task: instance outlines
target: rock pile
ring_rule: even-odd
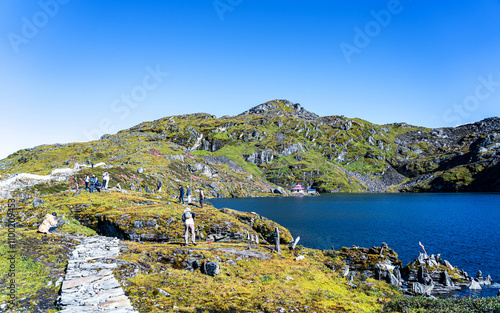
[[[382,247],[373,247],[369,249],[354,246],[350,248],[342,248],[338,253],[341,259],[348,267],[342,270],[342,275],[350,278],[361,275],[383,281],[403,288],[405,293],[412,295],[434,296],[435,295],[446,295],[467,287],[472,290],[479,290],[484,286],[488,286],[494,283],[490,275],[483,277],[481,271],[478,272],[475,278],[469,276],[465,271],[452,266],[449,261],[443,260],[440,254],[430,256],[425,253],[419,253],[418,258],[411,262],[407,266],[402,267],[401,262],[398,258],[397,254],[384,243],[382,243]],[[335,269],[341,268],[338,264]]]
[[[76,247],[68,261],[68,265],[66,275],[62,285],[61,294],[59,302],[62,308],[61,313],[102,312],[124,313],[131,312],[136,312],[133,308],[128,298],[114,276],[112,270],[117,267],[115,258],[119,255],[120,250],[119,243],[119,239],[97,236],[83,238],[82,244]]]

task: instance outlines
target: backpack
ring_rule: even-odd
[[[191,212],[187,211],[185,214],[185,218],[186,220],[191,218],[192,216]]]

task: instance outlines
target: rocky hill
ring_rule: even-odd
[[[210,197],[234,197],[267,195],[271,192],[284,193],[293,185],[301,183],[324,192],[373,192],[396,191],[413,192],[436,191],[500,191],[499,157],[500,153],[500,119],[495,117],[475,123],[452,128],[429,129],[401,123],[378,125],[360,119],[341,116],[319,116],[306,110],[300,105],[284,100],[275,100],[257,106],[237,116],[218,117],[203,113],[174,116],[140,124],[115,135],[105,135],[100,140],[83,143],[45,145],[19,151],[0,161],[0,179],[6,179],[20,173],[47,175],[58,167],[81,168],[63,179],[42,182],[45,188],[66,190],[76,176],[80,183],[83,175],[91,172],[99,175],[104,171],[111,172],[111,187],[119,183],[122,189],[154,191],[159,181],[163,183],[167,193],[175,194],[177,184],[182,183],[204,188]],[[17,188],[7,187],[5,182],[0,188],[4,197]],[[17,186],[37,186],[39,182],[26,179]],[[101,166],[93,169],[85,167],[90,161]]]

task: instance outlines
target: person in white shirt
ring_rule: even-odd
[[[103,182],[102,186],[103,184],[103,189],[107,189],[109,180],[109,174],[108,172],[104,172],[103,175]]]
[[[184,209],[184,214],[182,215],[182,219],[185,223],[185,237],[184,235],[185,242],[185,246],[188,246],[189,231],[191,230],[191,240],[194,245],[196,245],[195,238],[195,234],[194,217],[197,215],[193,212],[190,211],[192,210],[188,207]]]

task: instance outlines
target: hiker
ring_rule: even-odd
[[[200,187],[199,189],[199,199],[200,207],[203,208],[203,201],[205,198],[203,190]]]
[[[55,212],[51,214],[50,213],[46,214],[46,215],[42,223],[38,228],[38,232],[42,233],[51,234],[57,228],[58,222],[56,218],[57,214]]]
[[[184,190],[182,185],[179,185],[179,205],[182,201],[182,204],[185,204],[184,199],[183,200],[184,196]]]
[[[191,240],[194,245],[196,245],[195,238],[195,234],[194,217],[197,215],[193,212],[190,211],[192,210],[189,207],[185,208],[184,213],[182,216],[182,221],[185,222],[185,237],[184,235],[185,241],[185,246],[188,246],[189,230],[191,230]]]
[[[186,192],[188,204],[192,202],[191,201],[192,194],[190,186],[187,186],[187,190]]]
[[[90,189],[89,188],[90,193],[93,193],[95,188],[96,180],[95,175],[92,175],[92,176],[89,181],[89,187]]]
[[[108,182],[109,180],[109,176],[108,172],[104,172],[103,175],[102,180],[103,178],[103,183],[102,186],[103,184],[102,188],[104,189],[107,189]]]
[[[84,179],[85,183],[85,190],[89,190],[89,183],[90,179],[88,175],[86,175]]]
[[[159,193],[161,193],[162,189],[162,186],[163,184],[161,180],[157,180],[157,190],[155,190]]]
[[[100,193],[101,191],[102,186],[99,180],[97,178],[96,180],[95,187],[98,192]]]

